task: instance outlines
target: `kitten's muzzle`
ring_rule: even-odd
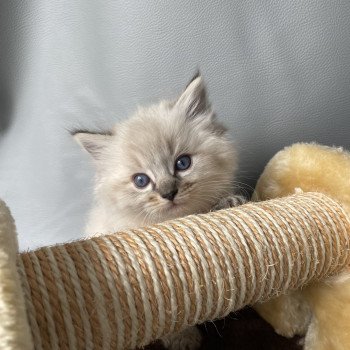
[[[170,176],[162,178],[158,182],[158,187],[156,188],[156,192],[158,192],[161,197],[170,201],[173,201],[178,192],[178,181],[174,177]]]
[[[176,189],[168,193],[162,194],[161,192],[160,194],[162,198],[167,199],[171,201],[173,201],[175,197],[178,192],[178,189]]]

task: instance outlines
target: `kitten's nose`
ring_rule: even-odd
[[[178,192],[178,189],[177,189],[175,190],[174,190],[170,192],[165,194],[161,194],[161,197],[165,199],[167,199],[171,201],[173,201],[173,200]]]

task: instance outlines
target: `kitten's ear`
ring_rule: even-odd
[[[198,71],[197,73],[192,79],[178,99],[175,105],[176,106],[182,109],[185,109],[186,114],[189,118],[193,118],[207,111],[210,107],[207,97],[206,88],[202,77]]]
[[[96,133],[85,131],[75,131],[71,133],[72,135],[77,142],[84,149],[96,160],[99,160],[104,152],[105,149],[107,148],[111,141],[112,135],[111,133]]]

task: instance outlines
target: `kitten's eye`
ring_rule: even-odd
[[[191,165],[191,157],[188,155],[183,155],[179,157],[178,157],[176,161],[175,162],[175,170],[182,171],[187,170]]]
[[[149,183],[150,182],[150,178],[145,174],[141,173],[137,174],[135,174],[133,178],[134,183],[138,188],[142,188],[146,187]]]

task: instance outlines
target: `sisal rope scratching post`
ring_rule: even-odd
[[[202,215],[195,215],[149,227],[62,245],[44,248],[20,254],[19,266],[33,340],[37,349],[128,349],[144,345],[166,334],[178,331],[186,326],[221,317],[246,305],[275,296],[289,289],[297,288],[313,280],[318,280],[339,272],[350,262],[349,245],[350,220],[340,205],[323,194],[308,193],[259,203],[250,203],[240,207]]]

